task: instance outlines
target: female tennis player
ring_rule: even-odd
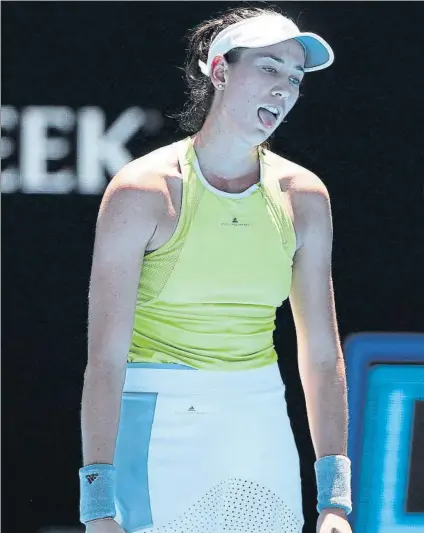
[[[347,402],[345,370],[337,325],[331,274],[332,221],[328,191],[318,176],[269,150],[265,144],[296,103],[304,74],[329,67],[335,57],[329,45],[318,35],[301,32],[292,21],[271,9],[236,8],[200,25],[191,32],[186,69],[191,98],[180,119],[191,135],[128,163],[111,181],[102,200],[97,223],[90,286],[88,356],[82,402],[83,466],[80,470],[80,517],[88,533],[300,533],[304,524],[298,454],[286,409],[284,384],[279,372],[273,341],[276,308],[290,298],[297,333],[299,366],[316,458],[318,533],[350,533],[347,516],[351,511],[350,462],[347,456]]]

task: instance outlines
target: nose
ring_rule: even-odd
[[[272,91],[272,95],[281,99],[287,99],[289,96],[289,91],[287,87],[279,86],[281,87],[276,88]]]

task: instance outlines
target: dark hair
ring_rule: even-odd
[[[188,100],[180,113],[176,114],[173,118],[177,118],[181,129],[190,133],[194,133],[200,130],[205,121],[211,107],[214,95],[214,87],[209,77],[204,75],[201,71],[197,61],[201,60],[206,63],[210,45],[217,34],[229,26],[242,20],[265,14],[282,14],[276,7],[237,7],[222,12],[218,16],[199,24],[188,33],[188,44],[184,68],[186,81],[188,86]],[[241,49],[233,49],[224,56],[229,64],[237,62],[240,56]]]

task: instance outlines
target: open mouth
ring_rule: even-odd
[[[274,106],[264,105],[266,106],[261,106],[258,110],[258,114],[259,118],[263,124],[267,127],[273,127],[279,119],[281,114],[281,110]]]

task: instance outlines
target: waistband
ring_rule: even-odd
[[[232,393],[256,393],[280,390],[284,387],[277,362],[259,368],[240,371],[219,371],[199,370],[186,367],[170,365],[155,365],[132,363],[127,365],[123,392],[141,393],[186,394],[209,394]]]

